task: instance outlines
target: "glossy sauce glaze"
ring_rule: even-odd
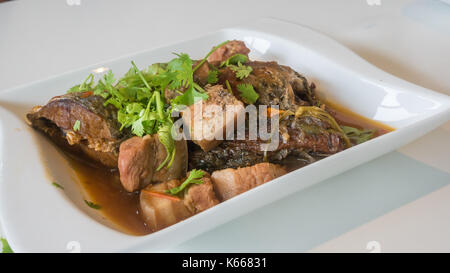
[[[89,196],[89,200],[101,206],[101,213],[121,231],[131,235],[143,235],[152,233],[140,216],[139,201],[139,192],[128,193],[122,187],[120,183],[118,171],[99,167],[88,164],[82,159],[70,157],[69,162],[76,173],[81,184]],[[394,130],[395,129],[378,122],[369,119],[354,113],[338,105],[331,103],[326,103],[328,109],[332,114],[340,125],[345,125],[355,127],[359,129],[375,129],[375,137],[379,136]],[[292,171],[307,165],[305,162],[291,157],[285,165],[288,170]]]

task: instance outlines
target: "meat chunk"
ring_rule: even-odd
[[[218,204],[219,202],[215,194],[209,174],[206,173],[202,180],[203,184],[194,184],[190,185],[178,196],[172,196],[165,193],[165,190],[180,186],[181,180],[172,180],[149,186],[140,192],[140,206],[143,218],[153,232],[174,224],[195,214],[203,211]]]
[[[198,213],[203,211],[218,204],[219,202],[216,196],[211,179],[210,175],[207,173],[205,173],[204,177],[201,179],[203,183],[201,184],[194,184],[189,187],[185,192],[184,197],[184,204],[188,207],[190,211],[194,213]]]
[[[280,65],[276,62],[269,62],[254,61],[244,64],[251,67],[252,71],[248,77],[241,80],[235,76],[235,72],[228,68],[221,69],[219,75],[219,83],[224,84],[227,80],[232,87],[233,93],[237,98],[241,99],[240,94],[236,86],[243,83],[251,84],[259,95],[258,104],[271,106],[278,105],[281,110],[290,110],[295,111],[297,106],[308,105],[317,105],[317,99],[314,94],[314,85],[308,83],[307,79],[287,66]]]
[[[130,192],[146,186],[151,183],[155,169],[155,158],[156,154],[155,143],[155,138],[149,135],[147,135],[142,138],[135,136],[123,142],[120,146],[118,165],[120,175],[120,179],[124,189]]]
[[[193,214],[185,205],[182,199],[174,197],[170,198],[165,197],[165,190],[179,186],[179,180],[172,180],[170,181],[148,186],[148,187],[141,191],[140,196],[140,205],[141,213],[145,222],[152,232],[165,228],[187,218],[193,215]],[[153,193],[159,193],[159,196]]]
[[[238,127],[237,121],[240,120],[244,121],[244,119],[238,119],[238,116],[244,113],[244,106],[242,102],[236,99],[233,95],[228,92],[220,85],[213,86],[207,86],[206,91],[209,96],[207,100],[201,100],[191,106],[183,111],[183,124],[189,128],[190,138],[205,151],[208,151],[220,144],[226,137],[226,134],[230,134],[234,133],[234,128]],[[227,132],[227,128],[233,128],[232,132]]]
[[[148,135],[142,137],[133,137],[123,142],[120,146],[120,150],[118,164],[121,182],[126,191],[131,192],[144,187],[151,183],[161,182],[173,179],[178,179],[185,176],[187,169],[187,145],[185,140],[175,141],[175,156],[173,162],[169,167],[165,166],[159,170],[156,170],[168,155],[164,146],[159,140],[158,134]]]
[[[208,57],[207,61],[213,65],[217,66],[218,65],[222,62],[226,60],[236,54],[242,54],[248,57],[249,51],[251,50],[246,47],[244,41],[234,40],[227,43],[219,48],[215,51]]]
[[[229,199],[235,196],[283,175],[286,174],[286,170],[281,166],[269,163],[261,163],[250,167],[234,169],[227,169],[216,171],[212,174],[212,178],[219,200],[224,201]]]
[[[45,133],[53,140],[59,144],[66,146],[75,151],[83,153],[93,160],[101,163],[106,166],[113,168],[117,167],[117,163],[120,143],[131,135],[127,129],[120,131],[120,125],[117,120],[117,109],[111,105],[104,106],[105,101],[102,97],[92,95],[91,92],[76,92],[54,97],[44,106],[39,106],[35,107],[27,114],[27,118],[33,127]],[[80,125],[79,128],[73,128],[76,123]]]

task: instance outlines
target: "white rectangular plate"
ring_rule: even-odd
[[[64,252],[75,250],[86,252],[101,251],[161,251],[251,211],[393,150],[421,136],[450,119],[450,97],[420,87],[394,77],[374,67],[341,45],[331,39],[304,27],[271,19],[264,19],[249,25],[226,29],[192,40],[132,55],[92,66],[35,83],[1,92],[0,97],[0,218],[5,233],[13,249],[18,252],[38,251]],[[288,65],[300,73],[304,74],[318,86],[318,92],[327,99],[338,103],[359,114],[397,128],[395,131],[346,150],[281,177],[229,200],[177,224],[147,236],[131,236],[106,226],[103,218],[83,203],[84,195],[73,172],[68,165],[61,152],[44,137],[28,126],[24,120],[25,114],[35,105],[45,104],[52,96],[63,94],[70,87],[80,82],[93,70],[99,67],[111,68],[116,75],[123,75],[128,69],[132,59],[141,67],[171,59],[173,52],[187,52],[193,58],[200,59],[214,45],[230,39],[243,39],[251,50],[250,58],[261,60],[275,60],[282,64]],[[50,185],[53,178],[65,187],[64,192]]]

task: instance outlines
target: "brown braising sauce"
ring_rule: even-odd
[[[112,170],[102,167],[97,167],[87,163],[81,158],[76,158],[69,156],[69,163],[74,170],[81,184],[89,196],[89,201],[101,206],[100,210],[104,216],[120,230],[128,234],[135,235],[142,235],[149,234],[150,230],[141,218],[139,208],[139,192],[128,193],[123,189],[119,179],[119,175],[117,170]]]
[[[102,213],[109,221],[113,223],[122,231],[128,234],[135,235],[143,235],[151,233],[149,229],[141,218],[139,210],[139,192],[130,193],[126,192],[122,187],[119,180],[119,175],[117,170],[110,170],[88,164],[81,159],[76,159],[70,158],[69,162],[76,173],[82,185],[89,195],[90,201],[100,205]],[[355,127],[359,129],[376,129],[375,136],[379,136],[394,130],[395,129],[383,124],[366,118],[350,111],[338,105],[331,103],[326,103],[327,107],[332,113],[339,124]],[[294,160],[285,166],[290,170],[297,169],[305,165],[305,162]]]

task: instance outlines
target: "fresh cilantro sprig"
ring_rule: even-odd
[[[241,79],[241,80],[249,76],[250,74],[253,70],[251,66],[243,65],[244,64],[249,60],[247,56],[242,54],[236,54],[223,61],[220,65],[220,67],[227,67],[234,71],[237,78]]]
[[[188,185],[193,184],[201,184],[204,182],[200,179],[202,179],[205,173],[205,172],[201,170],[200,170],[195,169],[191,170],[188,177],[179,187],[175,187],[167,190],[165,192],[169,194],[175,195],[179,193],[185,189]]]
[[[228,68],[235,72],[236,77],[240,79],[241,80],[249,76],[250,74],[253,70],[251,66],[242,65],[239,61],[237,65],[228,65]]]
[[[246,55],[240,54],[236,54],[230,57],[226,60],[221,63],[220,66],[221,67],[232,65],[236,65],[239,63],[243,64],[247,62],[248,62],[248,58]]]
[[[210,70],[208,74],[207,81],[210,84],[216,84],[218,81],[218,71],[216,70]]]
[[[239,91],[242,98],[247,104],[253,104],[258,100],[259,96],[257,92],[256,92],[251,84],[238,84],[237,87],[238,91]]]
[[[194,82],[193,78],[193,74],[196,69],[201,66],[202,62],[201,62],[192,70],[192,60],[185,54],[188,57],[182,58],[180,56],[180,63],[175,61],[171,67],[169,62],[169,69],[179,73],[182,69],[183,73],[182,74],[184,77],[181,82],[180,87],[184,87],[186,89],[184,93],[180,92],[181,94],[175,98],[170,101],[171,105],[178,109],[182,106],[189,106],[195,103],[200,100],[207,100],[208,96],[200,86]],[[211,52],[202,60],[202,61],[206,60],[207,56],[209,56]],[[176,87],[175,85],[170,87]]]
[[[94,78],[93,74],[89,74],[87,78],[84,80],[82,84],[76,85],[69,89],[68,93],[79,92],[83,92],[87,91],[92,90],[92,87]]]

